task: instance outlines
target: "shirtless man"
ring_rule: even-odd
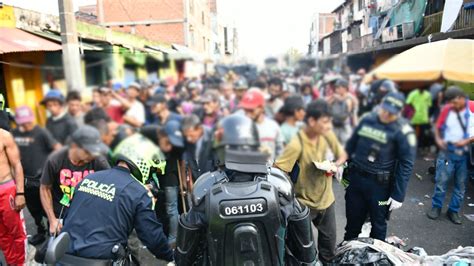
[[[0,128],[0,248],[3,252],[6,260],[7,265],[21,265],[25,264],[26,258],[26,232],[22,210],[25,206],[24,185],[24,178],[23,171],[20,159],[19,151],[11,134],[7,131]]]

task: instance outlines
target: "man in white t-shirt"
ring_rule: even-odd
[[[472,131],[472,127],[474,114],[474,101],[470,101],[462,90],[456,86],[452,86],[446,91],[445,96],[448,103],[442,110],[437,122],[435,132],[435,136],[436,142],[440,149],[437,160],[436,177],[436,181],[434,193],[432,199],[432,208],[428,215],[429,219],[437,219],[443,207],[447,189],[451,179],[454,178],[454,188],[448,208],[447,216],[454,224],[461,224],[462,222],[459,212],[462,205],[466,188],[466,181],[468,174],[468,165],[470,164],[469,149],[471,143],[474,143],[474,135]]]
[[[283,149],[283,137],[279,125],[272,119],[265,116],[265,101],[263,93],[258,89],[252,89],[246,92],[241,101],[239,107],[243,109],[246,115],[256,123],[260,142],[262,149],[263,149],[270,154],[269,161],[272,165],[276,157],[280,155]]]
[[[144,124],[145,120],[145,109],[142,103],[137,99],[140,93],[141,87],[138,83],[133,82],[129,86],[127,90],[127,94],[130,104],[130,108],[126,112],[124,116],[124,122],[132,126],[138,128]]]

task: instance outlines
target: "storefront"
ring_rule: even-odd
[[[45,52],[61,50],[61,46],[57,44],[16,28],[0,28],[0,62],[2,65],[2,70],[6,95],[10,108],[14,108],[23,105],[28,105],[35,111],[39,123],[44,122],[40,113],[42,109],[37,107],[39,107],[39,103],[43,97],[43,80],[41,70],[45,62]]]

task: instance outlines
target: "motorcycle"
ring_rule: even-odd
[[[87,258],[75,256],[70,254],[66,254],[67,249],[68,250],[70,242],[70,237],[67,232],[63,232],[56,237],[51,237],[48,243],[48,246],[45,257],[45,263],[49,265],[77,265],[100,266],[123,266],[138,265],[134,259],[125,247],[120,244],[113,245],[112,252],[115,258],[110,260],[98,259]]]

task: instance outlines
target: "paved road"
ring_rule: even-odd
[[[463,225],[454,225],[443,215],[436,221],[431,220],[426,217],[426,213],[431,207],[431,198],[426,198],[425,195],[431,196],[434,185],[431,181],[431,177],[427,172],[428,167],[433,163],[420,158],[416,163],[416,168],[409,183],[406,198],[402,208],[393,212],[388,227],[388,235],[394,235],[406,241],[407,245],[406,249],[416,246],[424,248],[428,254],[433,255],[443,254],[450,250],[460,246],[474,246],[474,222],[470,221],[463,216]],[[341,185],[335,182],[333,187],[336,195],[336,209],[337,235],[338,243],[342,241],[346,222],[345,215],[345,208],[344,191]],[[474,214],[474,207],[469,207],[467,203],[474,203],[474,186],[469,182],[467,190],[462,214]],[[34,224],[27,210],[25,210],[28,234],[35,234]],[[421,179],[416,177],[416,174],[421,175]],[[0,253],[0,266],[2,262]],[[450,194],[449,192],[447,199],[449,199]]]
[[[428,167],[433,163],[420,158],[416,163],[416,168],[410,180],[405,200],[401,209],[395,210],[392,214],[388,226],[387,236],[394,235],[406,240],[407,245],[406,249],[416,246],[424,248],[429,255],[439,255],[444,253],[459,246],[474,246],[474,222],[468,220],[463,214],[474,214],[474,207],[469,207],[467,203],[474,203],[474,186],[470,182],[468,186],[462,212],[463,216],[463,225],[456,225],[450,222],[445,214],[447,207],[443,208],[443,213],[438,220],[434,221],[427,218],[426,213],[431,209],[431,197],[434,187],[430,176],[427,172]],[[345,215],[345,210],[344,189],[338,184],[334,184],[334,190],[336,197],[336,215],[338,244],[342,239],[346,222]],[[446,207],[449,202],[451,193],[449,193],[446,202]],[[416,174],[420,175],[422,179],[417,178]],[[430,198],[425,198],[427,194]]]

